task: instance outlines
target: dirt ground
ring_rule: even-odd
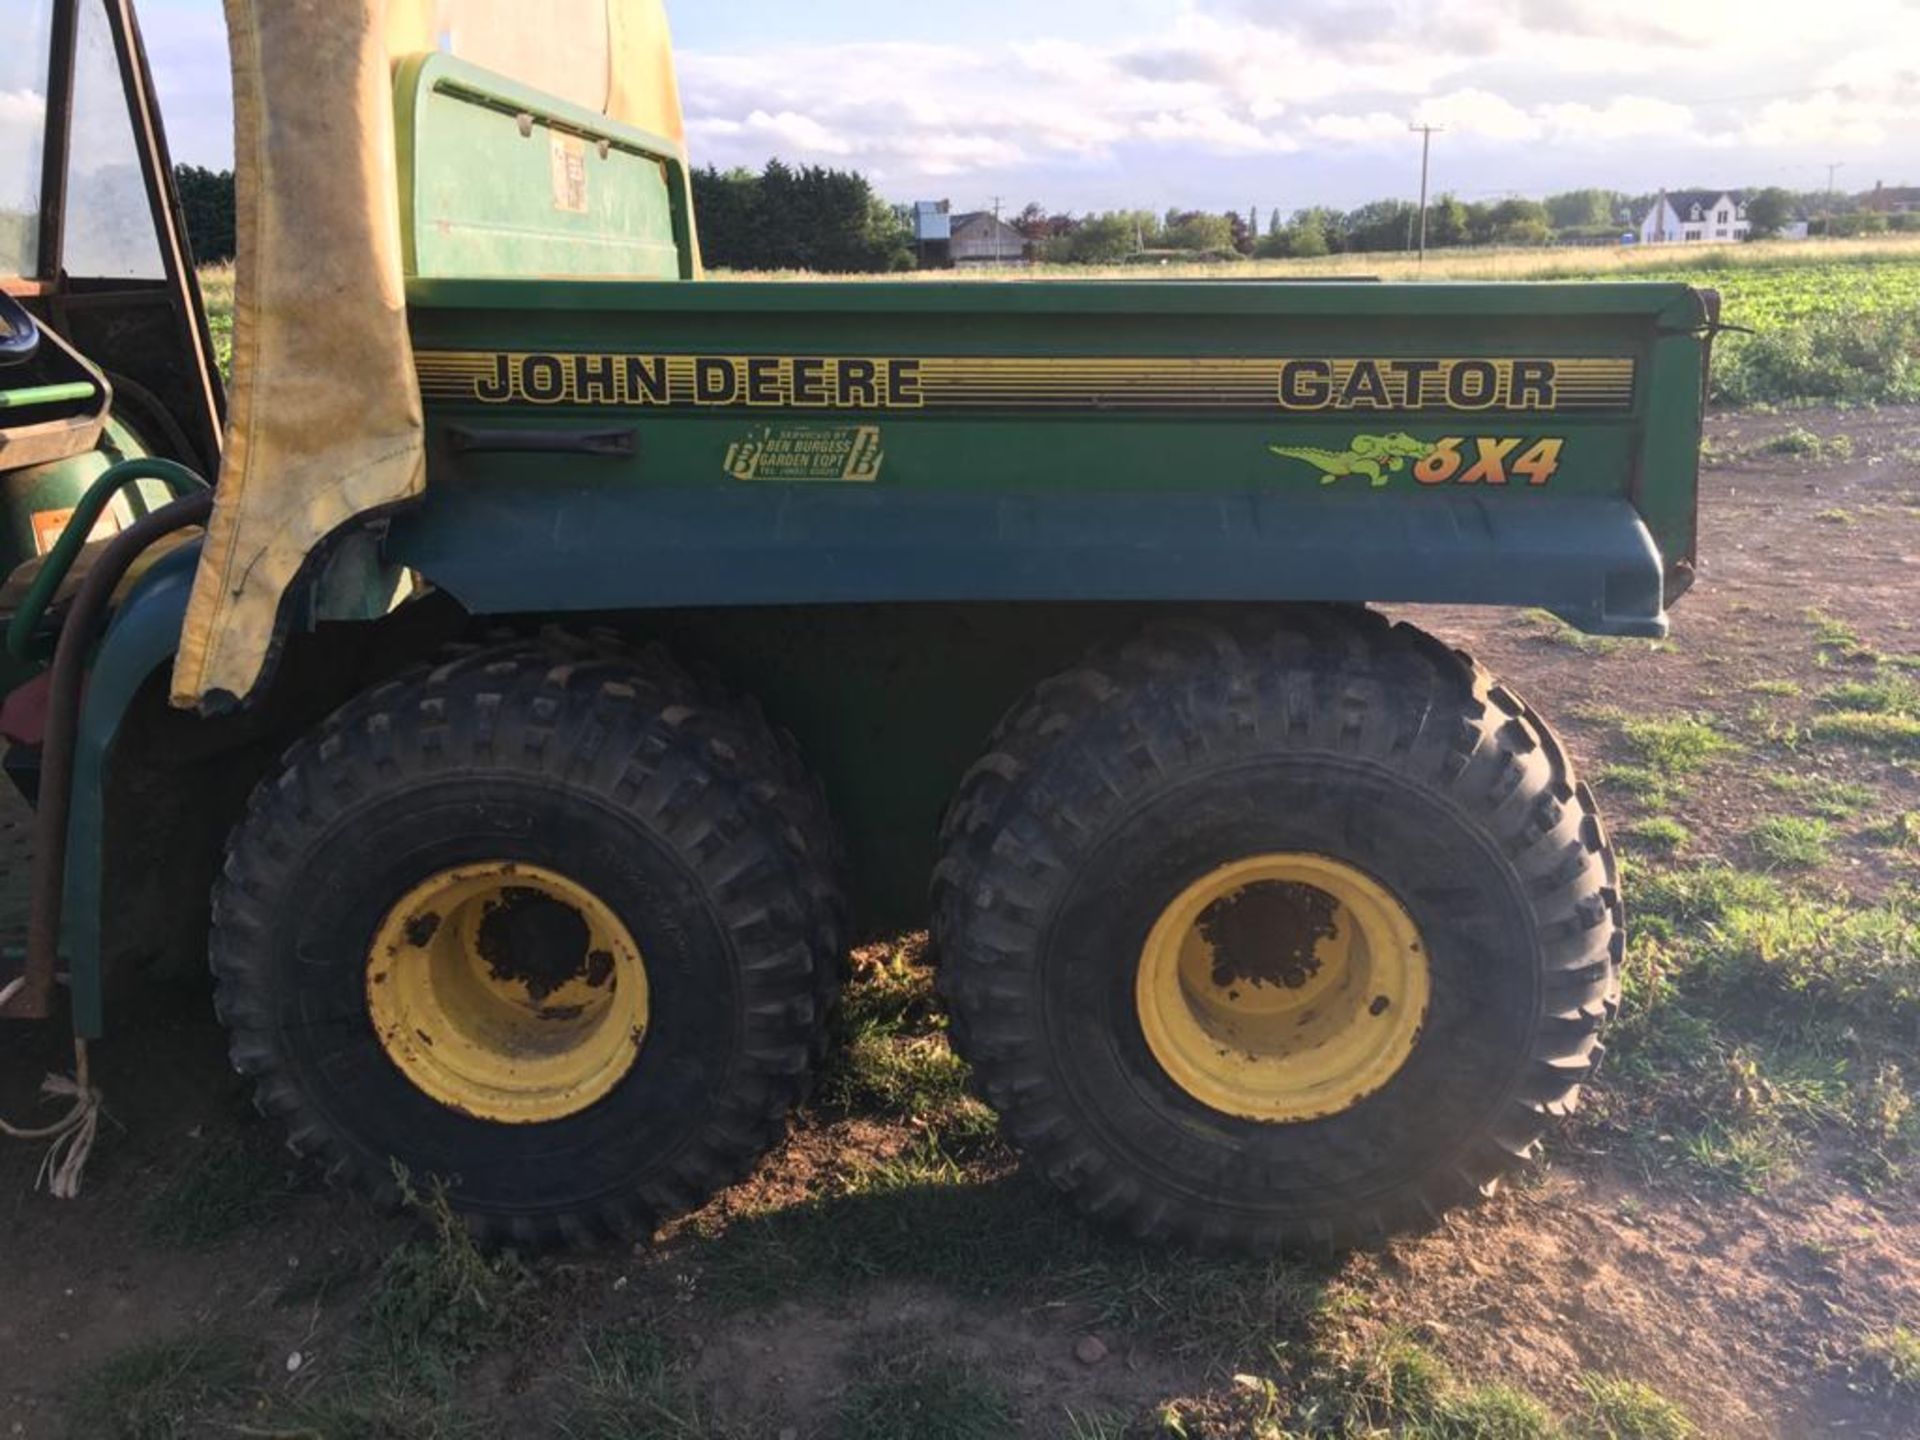
[[[1665,1137],[1630,1134],[1631,1114],[1608,1103],[1604,1073],[1593,1114],[1567,1127],[1526,1181],[1429,1234],[1309,1269],[1320,1300],[1416,1335],[1462,1378],[1513,1383],[1562,1413],[1578,1408],[1589,1373],[1644,1380],[1681,1406],[1705,1435],[1724,1437],[1920,1437],[1920,1398],[1860,1381],[1858,1337],[1920,1323],[1920,1199],[1911,1182],[1866,1188],[1814,1149],[1782,1180],[1750,1192],[1646,1159]],[[68,1406],[101,1365],[130,1347],[213,1324],[249,1337],[259,1386],[286,1387],[345,1353],[353,1310],[384,1254],[412,1231],[318,1185],[252,1114],[201,993],[156,988],[97,1056],[111,1113],[84,1196],[67,1206],[34,1192],[36,1150],[0,1148],[0,1435],[68,1435]],[[767,1436],[832,1435],[827,1418],[877,1336],[915,1335],[1000,1380],[1029,1435],[1082,1434],[1064,1415],[1129,1414],[1232,1387],[1221,1357],[1141,1319],[1157,1277],[1115,1302],[1124,1253],[1108,1256],[1097,1299],[1079,1262],[1043,1272],[1014,1302],[966,1283],[949,1262],[865,1261],[857,1242],[835,1256],[832,1282],[731,1299],[716,1280],[745,1268],[726,1249],[735,1216],[773,1217],[771,1248],[814,1232],[776,1228],[781,1212],[819,1195],[819,1176],[888,1160],[913,1141],[899,1126],[854,1116],[812,1116],[755,1179],[652,1247],[540,1263],[542,1334],[579,1336],[644,1313],[685,1350],[691,1387],[715,1415]],[[1712,421],[1700,583],[1675,611],[1675,639],[1662,646],[1584,643],[1541,618],[1447,609],[1409,615],[1476,653],[1560,725],[1587,770],[1623,757],[1610,715],[1712,715],[1746,736],[1809,717],[1814,693],[1847,674],[1848,645],[1821,642],[1836,621],[1878,652],[1920,654],[1920,411],[1724,415]],[[204,1244],[156,1242],[151,1200],[188,1166],[227,1148],[257,1158],[274,1194],[257,1216]],[[1783,803],[1759,759],[1720,767],[1682,803],[1691,854],[1749,864],[1752,827]],[[577,1341],[545,1341],[482,1359],[461,1382],[508,1435],[546,1435],[558,1356]],[[1842,837],[1811,877],[1866,903],[1920,880],[1913,858]],[[1870,783],[1886,811],[1920,812],[1920,772],[1890,755],[1805,751],[1800,770]],[[30,1115],[37,1076],[64,1063],[56,1035],[0,1031],[0,1110]],[[884,1192],[848,1200],[852,1235],[890,1244],[894,1228],[926,1223],[926,1197]],[[1020,1176],[968,1179],[985,1214],[1052,1212],[1056,1203]],[[12,809],[0,814],[0,896],[16,902],[25,848]],[[309,1434],[260,1422],[156,1434]],[[1601,786],[1616,824],[1642,812]],[[1109,1352],[1093,1364],[1075,1354],[1089,1333]],[[704,1434],[693,1426],[632,1434]]]

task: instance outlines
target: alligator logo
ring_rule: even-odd
[[[1365,477],[1375,489],[1389,485],[1391,475],[1404,470],[1409,462],[1425,459],[1435,447],[1401,432],[1393,435],[1356,437],[1345,452],[1338,452],[1309,447],[1269,447],[1280,458],[1304,461],[1321,472],[1323,485],[1332,485],[1347,477]]]

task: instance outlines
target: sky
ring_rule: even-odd
[[[1832,162],[1843,190],[1920,181],[1920,0],[1103,0],[973,0],[943,6],[839,0],[669,0],[695,162],[758,167],[771,157],[860,169],[892,200],[950,199],[961,209],[1040,203],[1054,210],[1343,206],[1418,193],[1420,145],[1409,124],[1434,123],[1433,186],[1469,199],[1598,185],[1635,192],[1682,185],[1825,187]],[[231,160],[219,0],[138,0],[177,159],[223,166]]]

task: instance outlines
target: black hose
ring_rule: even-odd
[[[50,1014],[63,907],[66,855],[70,823],[74,758],[87,667],[96,639],[108,616],[115,589],[141,555],[165,536],[209,520],[214,497],[210,490],[178,500],[137,521],[109,542],[82,582],[60,633],[51,675],[35,825],[28,944],[23,986],[1,1013],[16,1019],[43,1020]]]

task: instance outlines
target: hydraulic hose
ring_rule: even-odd
[[[173,461],[152,457],[142,457],[116,463],[91,485],[77,505],[62,534],[45,559],[18,611],[7,626],[6,651],[18,661],[31,659],[35,634],[103,512],[120,490],[133,483],[155,481],[167,485],[176,498],[210,490],[206,481],[195,472]]]
[[[6,1018],[45,1019],[50,1012],[62,916],[74,762],[86,670],[94,645],[108,617],[114,591],[141,554],[166,535],[207,522],[212,512],[214,492],[205,489],[147,515],[111,540],[83,580],[59,636],[51,676],[41,767],[39,802],[35,818],[33,863],[27,958],[21,986],[0,1009]]]

